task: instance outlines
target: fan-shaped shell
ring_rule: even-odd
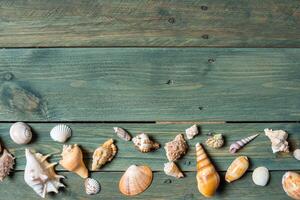
[[[117,152],[117,148],[115,144],[113,144],[113,139],[108,139],[104,144],[99,147],[94,151],[93,156],[92,170],[96,170],[100,168],[101,168],[101,166],[108,162],[109,162],[113,159]]]
[[[87,178],[84,183],[85,187],[85,190],[88,195],[93,195],[99,193],[101,189],[101,187],[98,181],[94,179],[90,178]]]
[[[227,170],[225,177],[225,180],[229,183],[234,181],[238,179],[243,176],[244,172],[245,173],[249,166],[249,162],[247,157],[245,156],[239,156],[233,161]]]
[[[164,163],[164,171],[166,175],[172,176],[177,178],[181,178],[185,176],[183,174],[182,172],[174,162],[167,162],[169,163]]]
[[[151,184],[153,177],[152,170],[147,166],[141,166],[131,165],[126,171],[121,178],[119,182],[119,189],[122,194],[129,196],[133,196],[141,193],[145,191]]]
[[[59,124],[57,125],[50,131],[50,135],[53,140],[59,142],[64,143],[70,136],[71,138],[71,132],[72,132],[70,128],[67,125],[63,124]]]
[[[32,132],[30,127],[26,124],[22,122],[17,122],[13,124],[10,129],[10,136],[13,141],[17,144],[26,144],[30,142],[32,138]]]

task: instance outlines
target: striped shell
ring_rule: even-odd
[[[174,162],[167,162],[169,163],[165,163],[164,166],[164,171],[166,175],[172,176],[177,178],[181,178],[184,177],[183,173],[181,171],[178,167]]]
[[[59,124],[57,125],[50,131],[50,135],[53,140],[58,142],[63,143],[70,137],[71,137],[72,130],[71,132],[71,130],[67,125],[63,124]]]
[[[251,136],[250,136],[235,142],[234,143],[230,145],[229,152],[231,153],[235,153],[244,146],[259,135],[260,134],[256,134]]]
[[[300,200],[300,174],[293,172],[289,171],[285,173],[282,178],[282,186],[287,195],[294,199],[299,200]]]
[[[132,137],[131,136],[127,131],[123,129],[118,127],[115,127],[113,128],[115,132],[118,136],[120,138],[124,140],[125,141],[130,141]]]
[[[122,194],[129,196],[133,196],[141,193],[145,191],[150,185],[152,181],[153,177],[152,170],[147,166],[141,166],[131,165],[126,171],[121,178],[119,182],[119,189]]]
[[[225,177],[225,180],[229,183],[234,181],[238,179],[243,176],[244,172],[245,173],[249,166],[249,162],[247,157],[245,156],[239,156],[233,161],[227,170]]]
[[[27,144],[31,141],[32,137],[32,133],[31,128],[25,123],[21,122],[17,122],[13,124],[10,129],[10,136],[13,141],[17,144]]]
[[[207,155],[201,145],[202,144],[197,143],[196,146],[197,166],[197,173],[196,177],[198,185],[198,189],[200,193],[204,195],[206,197],[212,197],[215,193],[218,187],[220,182],[220,178],[215,168],[209,159]]]
[[[94,179],[90,178],[87,178],[84,183],[85,187],[86,194],[91,195],[93,195],[99,193],[101,189],[101,187],[98,181]]]

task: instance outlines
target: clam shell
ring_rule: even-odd
[[[268,183],[269,177],[269,170],[265,167],[258,167],[253,171],[252,178],[253,182],[257,185],[260,186],[264,186]]]
[[[249,166],[249,162],[247,157],[245,156],[239,156],[233,161],[227,170],[225,177],[225,180],[229,183],[234,181],[238,179],[243,176],[244,172],[245,173]]]
[[[13,124],[10,129],[10,136],[13,141],[17,144],[26,144],[30,142],[32,138],[32,134],[31,129],[28,125],[22,122],[17,122]]]
[[[300,200],[300,174],[294,172],[288,171],[283,176],[282,180],[282,184],[283,188],[287,195],[294,199],[299,200]]]
[[[86,194],[91,195],[93,195],[99,193],[101,189],[101,187],[98,181],[94,179],[90,178],[87,178],[84,183],[85,187]]]
[[[153,177],[152,170],[147,166],[141,166],[131,165],[126,171],[121,178],[119,182],[119,189],[122,194],[129,196],[133,196],[141,193],[145,191],[151,184]]]
[[[295,151],[294,149],[293,155],[295,159],[300,160],[300,149],[296,149]]]
[[[71,137],[71,132],[72,132],[70,128],[67,125],[63,124],[59,124],[57,125],[50,131],[50,135],[53,140],[58,142],[63,143],[70,137]]]

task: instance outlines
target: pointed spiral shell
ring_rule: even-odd
[[[260,134],[257,134],[250,136],[242,139],[238,141],[237,141],[230,145],[229,152],[231,153],[235,153],[244,146],[259,135]]]

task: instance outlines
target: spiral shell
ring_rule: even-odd
[[[31,141],[32,137],[32,132],[30,127],[26,124],[22,122],[17,122],[13,124],[10,129],[10,136],[13,141],[17,144],[27,144]]]
[[[282,130],[277,130],[267,129],[268,128],[264,129],[265,134],[270,140],[272,144],[272,149],[273,153],[282,152],[289,152],[289,145],[287,140],[288,136],[288,133]]]
[[[9,175],[9,174],[13,168],[14,164],[15,164],[14,160],[15,158],[5,149],[4,148],[3,153],[0,158],[0,181],[3,181],[4,178]]]
[[[242,148],[252,140],[258,136],[260,134],[256,134],[251,136],[250,136],[235,142],[234,143],[230,145],[229,152],[231,153],[235,153],[240,149]]]
[[[58,142],[63,143],[70,137],[71,137],[71,132],[72,132],[70,128],[67,125],[63,124],[58,124],[60,125],[56,125],[50,132],[50,135],[53,140]]]
[[[148,135],[144,133],[141,133],[133,138],[132,141],[137,149],[141,152],[144,153],[150,152],[150,151],[158,149],[160,146],[160,144],[153,141],[149,139]]]
[[[113,128],[115,132],[118,136],[120,138],[124,140],[125,141],[129,141],[131,140],[131,136],[127,131],[123,129],[118,127],[115,127]]]
[[[219,148],[223,146],[224,142],[224,140],[222,134],[215,134],[214,136],[209,138],[206,142],[206,144],[210,147],[215,148]]]
[[[200,193],[204,195],[206,197],[212,197],[215,193],[218,187],[220,182],[220,178],[215,168],[209,159],[207,155],[201,145],[202,144],[197,143],[196,146],[197,166],[197,173],[196,177],[198,185],[198,189]]]
[[[108,139],[104,144],[99,147],[94,151],[93,156],[92,170],[96,170],[100,168],[105,164],[113,159],[117,152],[117,148],[115,144],[113,144],[113,139]]]
[[[98,181],[94,179],[90,178],[87,178],[84,183],[85,187],[86,194],[91,195],[93,195],[99,193],[101,189],[101,187]]]
[[[199,134],[199,132],[198,128],[196,124],[194,124],[194,125],[187,129],[185,131],[187,138],[188,140],[189,138],[189,140],[194,138],[195,136]]]
[[[249,162],[247,157],[245,156],[239,156],[233,161],[227,170],[225,177],[225,180],[229,183],[234,181],[238,179],[243,176],[246,171],[247,170],[249,166]]]
[[[188,146],[185,140],[184,141],[184,136],[181,134],[180,134],[176,136],[175,139],[165,144],[165,147],[166,155],[169,161],[175,161],[181,157],[186,154],[188,147]]]
[[[181,171],[178,167],[174,162],[167,162],[169,163],[165,163],[164,166],[164,171],[166,175],[172,176],[177,178],[181,178],[184,177],[183,173]]]
[[[300,200],[300,174],[293,172],[289,171],[285,173],[282,178],[282,186],[287,195],[294,199],[299,200]]]

